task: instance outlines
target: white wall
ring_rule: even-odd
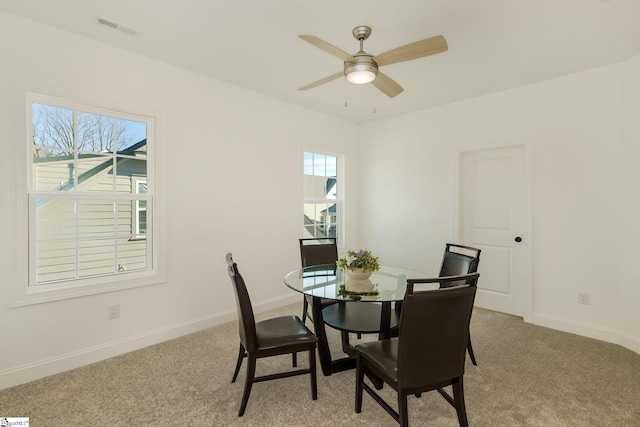
[[[10,182],[9,170],[15,161],[6,154],[25,142],[13,138],[16,87],[24,86],[148,107],[158,112],[158,142],[166,160],[157,172],[166,184],[167,281],[163,284],[57,302],[9,308],[10,269],[26,254],[13,250],[9,240],[13,205],[23,201],[10,198],[13,193],[7,184],[0,187],[2,237],[0,241],[0,343],[0,389],[147,345],[235,318],[235,303],[223,256],[231,250],[247,281],[253,301],[258,310],[302,299],[283,285],[282,276],[299,265],[298,241],[302,222],[302,150],[305,145],[344,152],[348,163],[355,157],[357,126],[161,63],[0,12],[0,148],[0,177],[4,183]],[[357,164],[352,164],[346,177],[347,191],[357,193]],[[106,306],[118,302],[122,312],[118,320],[107,320]],[[347,205],[347,221],[358,216],[356,204]],[[356,229],[348,233],[346,242],[357,241]]]
[[[455,150],[460,147],[507,145],[524,141],[530,143],[533,151],[533,275],[532,322],[539,324],[618,343],[640,352],[640,304],[637,267],[638,213],[639,209],[637,160],[639,128],[637,117],[640,112],[640,61],[636,58],[626,62],[536,84],[361,126],[361,190],[360,211],[369,213],[360,220],[360,240],[389,263],[429,271],[437,271],[444,243],[456,236],[453,218],[456,194],[453,161]],[[591,305],[577,304],[578,291],[591,292]]]
[[[620,286],[619,312],[621,328],[625,333],[628,340],[637,342],[640,335],[639,307],[640,303],[640,270],[638,260],[640,233],[640,193],[639,189],[640,177],[640,170],[638,163],[640,156],[640,77],[640,55],[624,63],[622,69],[623,93],[623,120],[622,129],[623,139],[621,145],[621,167],[625,191],[622,197],[621,222],[624,232],[621,239],[619,249],[621,262],[619,266],[621,279]],[[636,345],[635,351],[639,352]]]

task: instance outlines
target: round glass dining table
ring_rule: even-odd
[[[430,277],[421,272],[390,266],[381,266],[380,270],[372,273],[368,279],[360,280],[352,279],[335,265],[331,264],[303,268],[292,271],[285,276],[284,282],[290,289],[312,297],[312,315],[315,333],[319,340],[318,345],[319,360],[324,375],[353,368],[355,352],[349,341],[348,333],[377,333],[380,339],[390,338],[392,329],[399,325],[399,313],[391,307],[392,303],[404,300],[407,279],[416,279]],[[344,358],[332,359],[326,333],[325,324],[341,331],[343,351],[348,355]],[[438,283],[422,285],[426,289],[434,289]]]

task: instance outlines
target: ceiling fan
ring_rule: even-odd
[[[354,28],[352,34],[360,43],[360,49],[356,54],[352,55],[314,36],[308,35],[299,35],[300,38],[317,47],[343,60],[344,64],[344,70],[302,87],[297,90],[307,90],[331,81],[344,75],[349,82],[356,84],[364,84],[371,83],[389,97],[395,97],[404,90],[398,83],[379,70],[380,66],[388,65],[415,59],[442,52],[448,50],[447,42],[441,35],[415,42],[396,48],[375,56],[365,52],[363,48],[363,42],[371,35],[371,27],[362,25]]]

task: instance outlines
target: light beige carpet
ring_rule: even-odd
[[[244,367],[236,383],[230,384],[238,348],[237,323],[232,322],[114,358],[12,388],[0,391],[0,417],[29,417],[31,427],[88,426],[389,426],[398,425],[365,393],[362,414],[354,413],[354,370],[323,377],[318,366],[318,400],[311,401],[308,376],[301,376],[255,384],[244,417],[238,419],[237,412],[243,388]],[[619,346],[523,323],[520,319],[483,310],[474,310],[471,331],[478,367],[466,362],[465,393],[470,426],[640,426],[640,356]],[[409,400],[410,425],[415,426],[457,426],[456,411],[436,393],[432,392]],[[258,360],[258,374],[290,367],[290,356]],[[261,318],[300,312],[302,304],[295,304],[257,316]],[[332,352],[339,352],[339,333],[330,329]],[[390,402],[395,402],[395,395],[388,386],[383,392]],[[299,364],[306,364],[306,356],[301,354]]]

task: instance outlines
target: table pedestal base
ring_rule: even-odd
[[[313,297],[312,312],[315,334],[318,338],[318,347],[319,359],[322,371],[325,376],[329,376],[333,373],[339,372],[355,368],[355,350],[349,341],[348,333],[379,333],[379,339],[390,339],[392,328],[397,328],[399,321],[399,317],[396,312],[391,310],[391,302],[386,301],[381,303],[365,302],[347,302],[335,304],[323,308],[319,298]],[[347,357],[333,360],[331,355],[326,334],[325,323],[333,328],[341,331],[342,348]]]

